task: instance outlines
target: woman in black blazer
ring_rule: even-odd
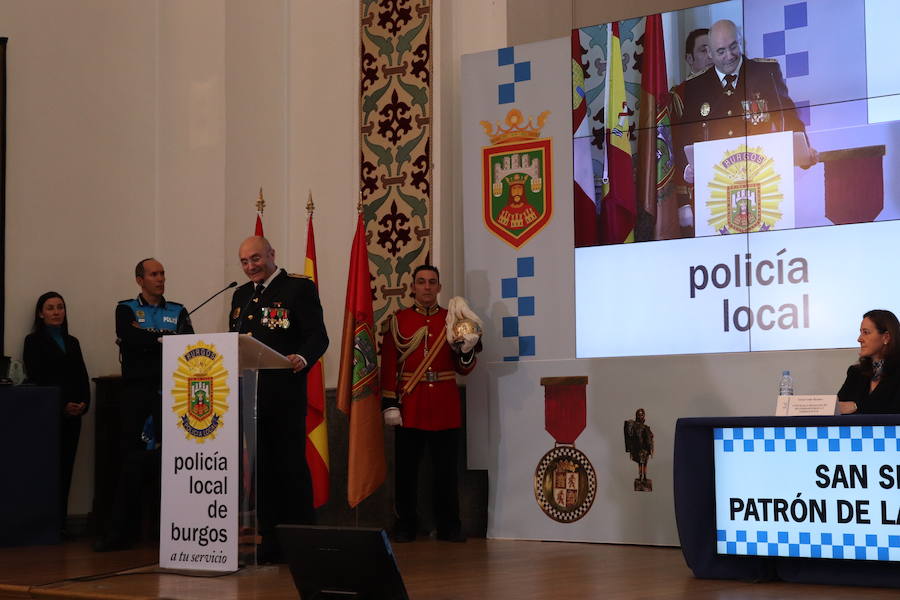
[[[36,304],[32,333],[25,338],[23,357],[29,381],[38,385],[60,387],[61,414],[59,479],[61,526],[65,530],[68,499],[73,469],[81,428],[81,417],[87,411],[90,401],[90,392],[88,376],[79,342],[76,338],[68,334],[68,328],[65,303],[61,295],[55,292],[48,292],[40,296]]]
[[[871,310],[863,316],[858,341],[860,345],[858,362],[848,368],[846,380],[838,393],[839,406],[841,414],[862,413],[891,414],[900,413],[900,340],[900,325],[897,318],[892,312],[885,310]]]

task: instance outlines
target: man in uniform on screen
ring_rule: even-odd
[[[686,80],[703,73],[713,63],[709,51],[709,29],[705,28],[699,28],[690,32],[687,37],[685,43],[685,52],[684,57],[687,64],[689,72]]]
[[[670,114],[673,122],[677,122],[683,113],[684,108],[683,103],[685,86],[689,80],[703,73],[713,64],[709,51],[709,28],[699,28],[691,31],[686,38],[684,56],[688,69],[687,78],[670,90]],[[680,228],[680,237],[693,236],[692,196],[694,187],[682,179],[687,163],[687,159],[683,151],[679,148],[675,155],[675,165],[676,195],[679,208],[678,217]]]
[[[685,152],[684,148],[697,142],[727,138],[742,138],[749,135],[786,131],[805,133],[805,126],[798,116],[794,102],[790,97],[778,63],[773,59],[749,59],[742,53],[742,41],[735,24],[729,20],[719,20],[709,29],[709,50],[712,66],[701,74],[687,79],[674,102],[682,104],[673,129],[676,152]],[[683,174],[688,185],[693,183],[693,164],[687,164]],[[808,167],[816,162],[816,152],[810,148],[810,155],[802,166]]]

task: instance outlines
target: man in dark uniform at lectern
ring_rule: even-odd
[[[242,269],[250,281],[237,289],[232,298],[229,330],[248,334],[287,357],[291,361],[292,369],[260,371],[257,391],[258,413],[258,460],[258,515],[262,544],[258,552],[260,562],[281,562],[283,558],[273,531],[277,524],[312,524],[315,520],[310,472],[305,459],[306,380],[308,368],[317,362],[329,344],[316,287],[308,277],[289,274],[275,265],[275,251],[264,237],[249,237],[240,245],[239,254]]]
[[[683,98],[672,99],[676,104],[680,102],[683,106],[672,129],[676,152],[683,153],[686,146],[699,142],[727,138],[740,138],[750,135],[787,131],[805,133],[805,126],[799,117],[794,103],[790,97],[778,63],[773,59],[747,58],[742,51],[742,41],[734,23],[729,20],[719,20],[709,29],[709,50],[713,65],[702,73],[686,80],[681,88],[672,91],[683,94]],[[684,180],[692,184],[694,179],[693,164],[688,164],[684,171]],[[816,162],[816,151],[810,148],[809,163],[800,165],[807,168]]]

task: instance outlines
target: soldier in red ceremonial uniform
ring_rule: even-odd
[[[429,264],[414,269],[413,280],[414,306],[397,312],[389,318],[381,347],[381,375],[385,424],[395,427],[395,505],[398,518],[394,533],[395,542],[407,542],[415,540],[418,525],[417,506],[418,469],[422,454],[428,449],[434,469],[434,513],[438,539],[459,542],[466,541],[459,517],[457,470],[458,435],[461,424],[461,405],[455,374],[468,374],[475,366],[475,354],[480,348],[480,325],[468,328],[453,325],[467,320],[457,321],[452,313],[449,320],[452,333],[448,336],[448,310],[437,305],[437,295],[441,288],[438,270]],[[474,316],[465,306],[466,316]]]

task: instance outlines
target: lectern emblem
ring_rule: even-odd
[[[766,155],[762,147],[749,147],[744,143],[724,153],[723,158],[713,166],[715,176],[708,184],[708,206],[710,217],[707,222],[721,234],[767,231],[775,226],[784,216],[780,206],[785,196],[779,188],[782,178],[773,157]]]
[[[230,391],[227,385],[228,372],[224,367],[222,355],[211,345],[200,341],[196,344],[187,346],[184,352],[178,357],[178,366],[173,374],[174,384],[171,391],[172,397],[172,410],[179,417],[178,426],[185,431],[186,438],[202,443],[207,439],[214,439],[216,432],[223,424],[223,416],[228,410],[227,399]]]
[[[189,412],[191,416],[198,420],[206,419],[212,412],[212,401],[213,395],[212,378],[207,376],[202,376],[198,377],[190,377],[188,381],[190,402],[189,407]]]

